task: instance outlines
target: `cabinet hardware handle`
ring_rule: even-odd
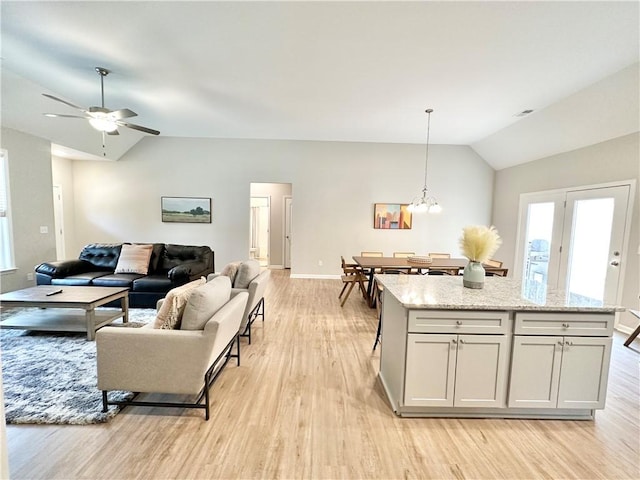
[[[459,342],[460,344],[464,344],[465,343],[464,340],[460,339]]]
[[[574,344],[570,341],[566,341],[565,343],[569,346],[571,346]]]
[[[461,324],[462,326],[462,321],[458,320],[456,321],[456,325],[460,326]]]
[[[457,344],[457,340],[455,339],[453,339],[452,342],[453,344]]]
[[[565,344],[561,341],[558,341],[558,345],[562,346]]]
[[[564,323],[563,322],[562,327],[567,328],[569,328],[570,325],[568,323]]]

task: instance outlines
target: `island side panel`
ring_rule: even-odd
[[[382,317],[382,336],[380,364],[380,377],[394,411],[398,414],[398,410],[402,405],[404,393],[405,370],[407,335],[407,311],[395,297],[385,290],[383,294]]]

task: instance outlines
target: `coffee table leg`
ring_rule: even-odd
[[[95,338],[95,310],[92,308],[86,310],[86,317],[87,339],[92,342]]]
[[[121,301],[121,306],[123,313],[123,323],[128,323],[128,317],[129,299],[128,294],[125,294]]]

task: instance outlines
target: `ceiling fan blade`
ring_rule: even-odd
[[[123,109],[116,110],[109,112],[109,116],[117,120],[123,119],[124,118],[128,118],[136,116],[138,114],[129,109],[125,108]]]
[[[45,116],[50,117],[59,118],[57,117],[68,118],[73,118],[88,119],[91,117],[75,115],[64,114],[48,113],[44,113]]]
[[[154,135],[159,135],[160,133],[159,131],[145,127],[125,122],[121,121],[116,121],[117,124],[121,126],[127,127],[132,129],[142,131],[142,132]]]
[[[49,94],[43,93],[42,95],[53,100],[63,103],[69,106],[84,112],[86,112],[86,109],[85,109],[67,101],[54,96]]]

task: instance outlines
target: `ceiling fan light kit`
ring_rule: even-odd
[[[83,108],[64,100],[49,94],[43,94],[44,96],[67,105],[78,110],[85,116],[47,113],[43,115],[50,117],[75,118],[86,119],[95,130],[111,135],[119,135],[118,131],[118,127],[125,127],[143,132],[148,134],[159,135],[159,131],[149,128],[129,123],[122,120],[123,119],[138,116],[135,112],[127,108],[115,110],[111,110],[105,107],[104,96],[104,78],[111,72],[107,69],[102,67],[94,67],[100,77],[101,89],[101,106],[94,106],[87,108]]]

